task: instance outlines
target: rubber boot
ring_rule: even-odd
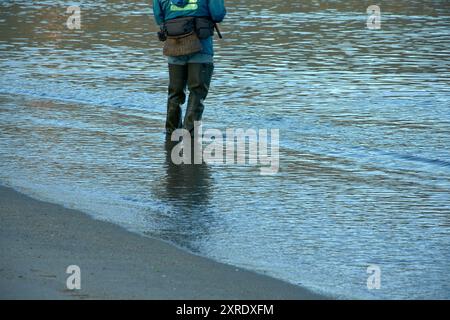
[[[188,63],[188,77],[187,84],[189,91],[189,97],[183,127],[192,133],[194,128],[194,121],[201,121],[204,109],[204,105],[203,103],[208,93],[214,67],[212,63]]]
[[[187,84],[188,76],[188,65],[183,65],[169,64],[169,85],[168,90],[167,113],[165,128],[166,128],[166,134],[171,134],[175,130],[182,127],[182,112],[181,105],[184,104],[186,98],[185,89]]]

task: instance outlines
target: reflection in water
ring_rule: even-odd
[[[171,158],[171,154],[175,145],[182,142],[174,142],[170,140],[167,136],[164,144],[165,152],[165,165],[166,175],[162,178],[161,183],[164,187],[157,193],[160,199],[168,203],[172,209],[172,213],[165,216],[164,229],[159,231],[159,236],[169,240],[174,240],[180,243],[184,243],[189,249],[199,251],[197,247],[203,238],[208,236],[208,226],[213,223],[213,216],[208,213],[208,207],[210,199],[210,195],[213,185],[210,171],[206,163],[194,164],[195,152],[201,152],[201,149],[195,147],[196,141],[192,140],[191,145],[191,155],[192,159],[191,164],[174,164]]]
[[[0,3],[0,181],[45,199],[60,202],[149,235],[165,239],[215,259],[259,271],[332,294],[363,298],[450,298],[450,98],[450,18],[449,0],[414,0],[378,1],[382,14],[381,30],[366,29],[367,7],[373,2],[356,0],[319,1],[227,0],[228,15],[221,27],[225,39],[216,41],[216,72],[205,108],[204,127],[223,130],[227,128],[280,129],[280,172],[275,176],[261,177],[258,169],[242,166],[173,166],[169,161],[162,134],[166,109],[167,65],[156,35],[149,1],[84,0],[81,4],[81,30],[66,29],[67,7],[64,2],[17,0]],[[382,266],[382,289],[367,291],[366,267],[373,263]]]
[[[166,190],[168,199],[173,200],[182,204],[182,211],[186,211],[189,213],[199,211],[207,206],[209,201],[209,191],[211,187],[211,178],[207,164],[203,162],[200,164],[194,164],[195,152],[201,153],[201,149],[195,147],[195,143],[199,142],[194,140],[191,144],[191,155],[192,159],[191,164],[182,164],[178,165],[174,164],[171,158],[171,154],[173,147],[179,142],[174,142],[167,138],[166,139],[165,145],[166,157],[166,168],[167,178],[165,182]]]

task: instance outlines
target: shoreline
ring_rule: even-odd
[[[307,289],[258,273],[218,262],[193,254],[161,240],[143,236],[111,223],[94,219],[82,212],[54,204],[37,200],[6,187],[0,185],[0,299],[190,299],[248,299],[327,299],[327,297],[314,293]],[[66,270],[69,265],[78,265],[81,271],[81,290],[67,290],[66,285],[67,275]]]

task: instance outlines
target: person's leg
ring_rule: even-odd
[[[187,108],[184,120],[184,128],[191,132],[194,127],[194,121],[201,121],[204,108],[203,102],[207,96],[213,72],[214,66],[212,63],[188,63],[188,78],[187,83],[189,91],[189,96]]]
[[[166,133],[171,134],[175,130],[182,127],[182,113],[181,106],[185,101],[186,98],[185,91],[188,75],[188,68],[187,64],[183,65],[169,64],[169,83],[168,92],[167,111],[167,115],[165,129],[166,127]]]

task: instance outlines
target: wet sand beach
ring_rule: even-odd
[[[112,224],[93,219],[81,212],[36,200],[5,187],[0,187],[0,299],[111,299],[115,298],[136,299],[317,299],[322,297],[299,287],[268,277],[193,255],[164,242],[129,232],[122,228]],[[79,265],[81,272],[81,290],[67,290],[66,285],[66,268],[70,265]]]

